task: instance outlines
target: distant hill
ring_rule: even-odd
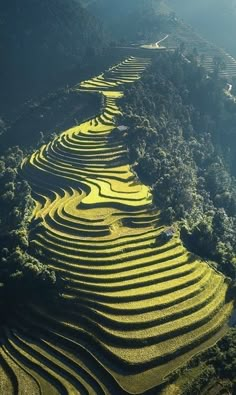
[[[177,14],[190,24],[203,35],[216,44],[224,48],[236,57],[236,43],[235,39],[236,31],[236,0],[197,0],[168,0],[169,5],[175,10]]]
[[[160,25],[157,21],[157,15],[156,13],[157,7],[164,1],[160,0],[86,0],[81,0],[83,5],[85,5],[89,11],[98,17],[103,23],[109,33],[109,37],[116,40],[120,40],[124,42],[131,40],[147,39],[155,36],[155,35],[160,29]]]
[[[37,0],[1,0],[0,5],[0,53],[1,57],[0,70],[0,115],[31,96],[43,92],[62,78],[62,73],[78,65],[83,65],[89,59],[101,51],[104,44],[104,37],[101,25],[92,14],[83,8],[78,0],[49,0],[45,1]]]

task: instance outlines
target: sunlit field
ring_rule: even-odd
[[[153,203],[151,191],[137,180],[128,162],[127,150],[118,131],[116,117],[121,115],[119,100],[123,95],[123,86],[138,80],[151,63],[149,58],[130,57],[100,75],[75,86],[74,90],[100,92],[104,99],[104,107],[98,116],[63,132],[53,140],[25,159],[22,165],[22,174],[32,187],[35,207],[32,219],[32,230],[36,221],[41,223],[31,233],[31,244],[41,252],[40,260],[65,278],[66,287],[60,303],[42,307],[30,304],[28,309],[14,317],[12,329],[4,332],[4,344],[0,349],[0,380],[9,393],[43,394],[141,394],[165,381],[166,376],[182,365],[193,356],[216,343],[226,332],[228,318],[232,310],[232,303],[225,300],[228,286],[225,278],[206,263],[187,251],[182,244],[177,229],[170,239],[163,240],[162,236],[167,228],[160,220],[160,213]]]

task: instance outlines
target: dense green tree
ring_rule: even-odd
[[[37,259],[29,254],[29,242],[28,238],[29,230],[29,221],[34,205],[31,195],[31,189],[28,183],[20,177],[20,167],[23,157],[23,152],[17,147],[13,147],[7,151],[5,155],[0,158],[0,166],[1,170],[0,175],[0,270],[0,310],[2,313],[7,310],[7,306],[22,302],[28,299],[31,300],[38,295],[38,291],[43,289],[49,291],[54,289],[57,282],[55,273]]]
[[[232,147],[236,145],[235,125],[236,109],[224,93],[225,84],[215,71],[210,78],[194,58],[198,56],[195,52],[189,57],[193,60],[187,63],[179,49],[174,54],[166,53],[158,55],[142,79],[127,89],[123,102],[125,110],[125,123],[129,128],[126,138],[133,167],[143,182],[151,185],[156,205],[161,208],[162,218],[166,223],[178,221],[184,241],[192,251],[208,259],[217,261],[220,269],[228,276],[235,277],[236,225],[236,182],[234,176]]]

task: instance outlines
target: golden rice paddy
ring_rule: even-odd
[[[233,305],[225,299],[228,287],[224,277],[184,248],[177,232],[170,241],[155,242],[166,227],[159,220],[159,211],[153,206],[150,189],[137,181],[128,163],[127,151],[116,128],[116,116],[121,114],[118,101],[123,95],[122,87],[140,78],[151,61],[147,58],[131,57],[102,74],[75,86],[74,90],[99,91],[104,97],[104,108],[101,115],[63,132],[51,142],[43,146],[22,163],[22,172],[31,185],[36,205],[32,219],[32,230],[35,220],[41,220],[42,225],[31,233],[31,244],[41,251],[41,260],[65,279],[66,285],[61,301],[45,307],[30,305],[13,319],[11,327],[5,328],[0,351],[0,387],[2,394],[7,387],[7,393],[42,394],[143,394],[152,388],[154,394],[157,386],[165,380],[166,376],[182,365],[194,355],[211,346],[224,335]]]

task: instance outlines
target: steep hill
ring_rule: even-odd
[[[71,0],[67,1],[59,0],[42,1],[38,0],[25,0],[21,2],[14,0],[3,0],[0,4],[1,21],[0,26],[0,50],[1,54],[0,75],[0,109],[0,116],[31,96],[40,94],[62,81],[64,72],[76,66],[81,66],[94,55],[99,53],[103,46],[103,34],[101,26],[94,16],[90,15],[80,4],[78,0]]]
[[[82,2],[90,12],[99,17],[104,24],[112,39],[121,40],[126,43],[129,40],[145,39],[155,37],[155,34],[160,30],[160,26],[156,12],[156,6],[162,1],[158,0],[120,0],[119,2],[115,0],[82,0]],[[122,22],[122,29],[121,26],[121,20]]]
[[[150,58],[130,57],[102,74],[74,86],[75,91],[99,92],[103,95],[104,107],[100,115],[65,131],[23,161],[22,172],[31,185],[36,202],[30,235],[30,249],[39,255],[43,263],[63,276],[66,286],[56,303],[49,303],[41,306],[35,303],[19,309],[10,322],[2,331],[0,353],[0,360],[3,367],[0,377],[9,394],[22,390],[26,384],[30,394],[115,394],[119,395],[138,394],[158,394],[157,385],[163,382],[168,374],[183,364],[195,354],[211,346],[225,334],[232,305],[228,298],[228,281],[207,264],[188,252],[181,243],[177,230],[170,241],[161,238],[166,227],[160,220],[160,213],[154,205],[149,188],[137,180],[128,163],[127,149],[116,126],[116,117],[121,114],[118,101],[123,95],[124,86],[138,80],[146,68],[150,66]]]

